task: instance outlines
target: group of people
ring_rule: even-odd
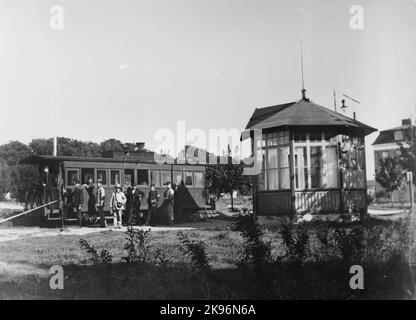
[[[138,184],[133,187],[128,187],[124,192],[120,184],[115,184],[114,189],[110,197],[110,209],[114,215],[113,224],[114,228],[121,228],[123,222],[128,225],[139,224],[150,225],[158,210],[162,208],[167,217],[168,224],[174,224],[174,200],[175,192],[170,182],[165,183],[167,187],[163,195],[163,202],[159,208],[160,196],[153,183],[150,187],[150,190],[147,196],[148,211],[146,217],[141,210],[142,199],[147,195],[140,190]],[[106,191],[103,185],[103,181],[99,179],[95,185],[91,176],[86,184],[81,185],[79,180],[74,181],[75,187],[73,191],[69,188],[62,188],[63,209],[64,219],[75,212],[80,228],[85,224],[96,224],[99,216],[100,220],[100,227],[107,227],[104,210],[106,197]],[[87,213],[83,213],[84,193],[83,189],[85,189],[88,195],[88,209]],[[127,215],[127,219],[123,217]]]

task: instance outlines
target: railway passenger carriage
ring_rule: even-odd
[[[121,184],[125,190],[129,186],[139,185],[139,189],[146,195],[142,200],[142,209],[147,211],[147,195],[150,190],[150,185],[154,184],[162,197],[168,181],[178,185],[183,182],[181,190],[181,203],[178,204],[185,213],[197,210],[205,207],[205,166],[201,165],[177,164],[156,164],[153,152],[132,152],[127,154],[123,152],[106,152],[100,157],[45,156],[41,155],[36,155],[25,158],[22,163],[38,165],[44,178],[44,193],[45,201],[59,200],[54,204],[45,210],[45,214],[49,219],[58,218],[62,209],[62,196],[60,191],[62,186],[73,190],[75,180],[79,180],[81,184],[88,183],[89,177],[93,178],[94,182],[101,178],[106,192],[105,205],[105,212],[110,213],[110,200],[115,184]],[[82,209],[85,213],[88,209],[87,202],[89,198],[84,188],[84,204]]]

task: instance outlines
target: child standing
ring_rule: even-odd
[[[120,184],[116,184],[115,186],[115,190],[112,194],[111,199],[110,201],[114,216],[113,224],[115,228],[121,228],[122,224],[122,213],[125,208],[125,205],[127,200],[125,195],[122,191]]]

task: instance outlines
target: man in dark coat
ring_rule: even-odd
[[[154,184],[151,185],[151,189],[149,192],[147,202],[148,200],[148,212],[146,221],[145,225],[150,225],[152,217],[156,212],[158,207],[158,204],[160,196],[158,192],[156,191],[155,186]]]
[[[65,220],[72,215],[74,211],[73,196],[73,192],[68,187],[67,189],[63,188],[62,191],[62,198],[64,202],[63,208],[64,220]]]
[[[96,200],[96,206],[99,213],[100,219],[100,227],[104,228],[107,227],[104,210],[105,204],[105,190],[102,184],[102,180],[98,179],[97,183]]]
[[[131,213],[129,217],[129,224],[131,224],[133,220],[133,216],[135,218],[136,224],[143,224],[143,216],[140,210],[141,210],[141,202],[145,195],[139,188],[139,185],[136,184],[133,191],[132,192],[132,208]]]
[[[76,215],[78,219],[79,225],[79,227],[82,227],[82,207],[84,199],[83,191],[81,188],[80,183],[77,179],[74,183],[75,184],[75,188],[73,194],[73,204],[76,211]]]

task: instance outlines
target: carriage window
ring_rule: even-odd
[[[75,180],[79,180],[79,171],[77,170],[67,170],[67,177],[66,182],[67,180],[67,185],[74,185]]]
[[[81,171],[81,183],[86,184],[90,183],[89,182],[89,180],[91,177],[94,182],[94,169],[92,168],[82,168]]]
[[[193,173],[191,172],[186,172],[185,170],[184,175],[184,182],[185,186],[193,186]]]
[[[110,170],[110,183],[111,185],[120,184],[121,180],[121,177],[120,170]]]
[[[173,171],[173,183],[174,183],[178,185],[180,185],[183,180],[183,175],[182,171]]]
[[[137,172],[137,184],[140,185],[148,185],[149,183],[149,175],[148,170],[144,169],[138,169]]]
[[[199,187],[200,188],[204,187],[204,176],[203,172],[194,172],[194,181],[195,179],[194,183],[195,187]]]
[[[161,171],[161,181],[162,185],[166,185],[167,182],[172,182],[171,179],[171,175],[170,171]]]
[[[124,178],[124,186],[126,187],[130,186],[134,186],[135,181],[134,176],[134,170],[132,169],[125,169]]]
[[[105,170],[97,170],[96,172],[97,180],[101,179],[103,185],[107,185],[107,171]]]
[[[160,186],[160,172],[156,170],[155,171],[151,170],[150,173],[150,183],[155,185],[156,186]]]

